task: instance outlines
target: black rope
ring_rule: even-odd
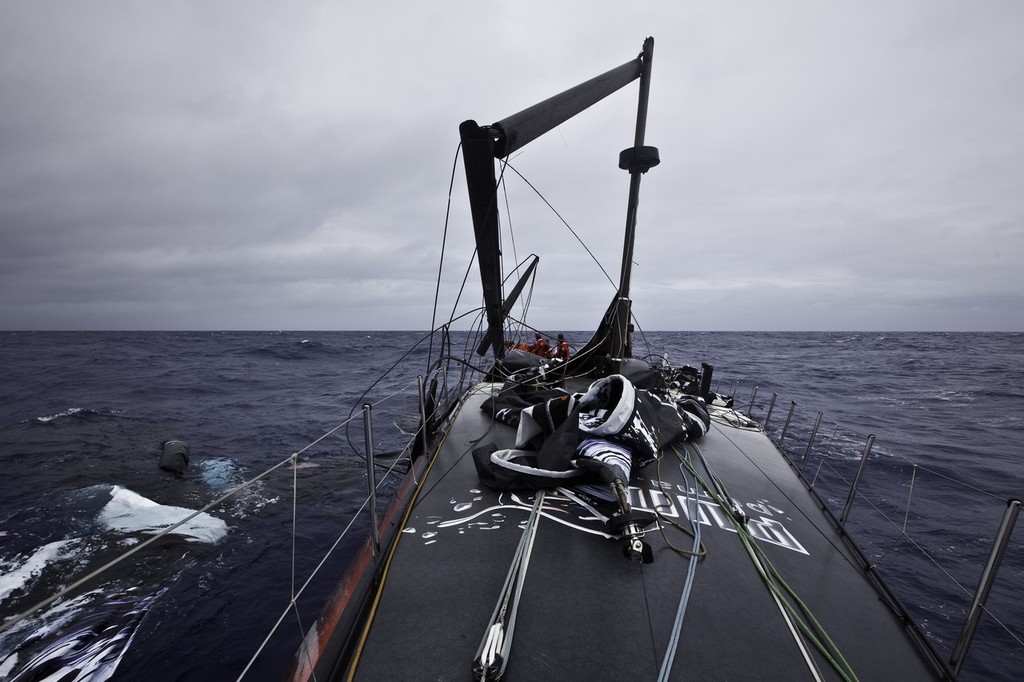
[[[509,164],[505,164],[510,168],[527,184],[558,218],[583,247],[591,257],[611,284],[613,288],[617,289],[617,286],[600,262],[582,239],[539,190],[514,167]]]
[[[459,155],[462,146],[460,141],[457,147],[450,177],[442,242],[442,247],[439,260],[438,271],[435,287],[435,293],[432,311],[431,329],[436,329],[436,319],[444,258],[446,251],[447,237],[450,220],[452,201],[452,196]],[[433,352],[432,337],[431,342],[428,352],[428,364]]]

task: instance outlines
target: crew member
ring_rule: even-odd
[[[538,331],[535,335],[536,342],[529,347],[529,351],[542,357],[549,357],[551,353],[550,345]]]
[[[563,334],[559,333],[557,336],[553,357],[566,361],[569,359],[569,346]]]

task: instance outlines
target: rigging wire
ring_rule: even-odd
[[[507,182],[503,181],[504,173],[504,166],[500,175],[502,179],[499,183],[504,198],[505,208],[505,212],[507,219],[509,236],[512,244],[513,257],[518,263],[519,261],[515,239],[515,232],[513,228],[510,202],[509,202]],[[499,232],[499,252],[502,252],[500,241],[500,229]],[[503,166],[508,164],[507,158],[502,160]],[[517,273],[521,263],[516,266],[515,270]]]
[[[550,209],[554,214],[565,226],[587,252],[597,265],[606,278],[611,283],[612,287],[617,289],[617,285],[594,254],[583,240],[540,191],[510,163],[504,164],[518,175],[537,195]]]
[[[439,300],[439,295],[443,269],[444,257],[446,250],[447,240],[452,204],[452,198],[455,179],[458,164],[458,160],[462,145],[461,140],[457,146],[450,176],[447,199],[442,241],[441,252],[439,258],[437,279],[436,279],[434,300],[432,310],[431,329],[436,329],[436,319]],[[432,338],[431,343],[428,353],[428,363],[432,353]]]

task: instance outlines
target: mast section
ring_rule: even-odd
[[[505,157],[636,79],[641,78],[640,98],[634,147],[620,153],[619,165],[631,173],[631,182],[624,250],[617,301],[626,300],[625,315],[610,335],[611,347],[607,351],[622,357],[629,318],[628,293],[639,190],[639,176],[658,162],[656,148],[643,146],[653,46],[653,38],[647,38],[641,53],[637,58],[489,126],[482,126],[469,119],[459,126],[488,326],[487,334],[496,360],[505,355],[503,325],[507,308],[501,297],[502,280],[497,207],[497,185],[493,159]]]

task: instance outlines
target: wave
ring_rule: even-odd
[[[253,356],[282,360],[305,360],[343,355],[350,350],[346,347],[341,347],[311,339],[299,339],[278,341],[268,345],[243,349],[241,353]]]
[[[189,508],[160,504],[122,486],[109,485],[84,487],[62,497],[62,506],[37,510],[51,518],[50,528],[65,528],[72,536],[33,546],[30,535],[5,533],[5,551],[21,543],[22,551],[0,558],[0,600],[6,613],[16,613],[53,594],[139,543],[138,534],[152,535],[189,516],[197,514],[154,545],[96,578],[102,582],[88,592],[66,597],[20,621],[0,635],[0,680],[105,680],[113,675],[151,606],[195,560],[195,550],[173,552],[175,559],[168,562],[168,547],[207,547],[222,540],[229,531],[225,521]],[[75,522],[84,511],[92,522]]]
[[[35,418],[34,421],[41,423],[48,423],[63,418],[81,414],[84,413],[89,414],[87,413],[91,412],[82,408],[75,407],[47,416],[40,416]]]
[[[129,590],[121,592],[109,584],[72,598],[31,619],[21,622],[0,637],[0,678],[12,682],[26,682],[38,680],[74,680],[78,682],[91,682],[110,679],[133,641],[148,610],[168,589],[162,587],[140,599]],[[13,650],[8,651],[6,644],[24,638]]]
[[[19,565],[17,560],[0,562],[0,603],[15,592],[25,590],[28,585],[43,572],[46,566],[66,557],[71,547],[78,542],[74,539],[65,539],[48,543],[40,547]]]

